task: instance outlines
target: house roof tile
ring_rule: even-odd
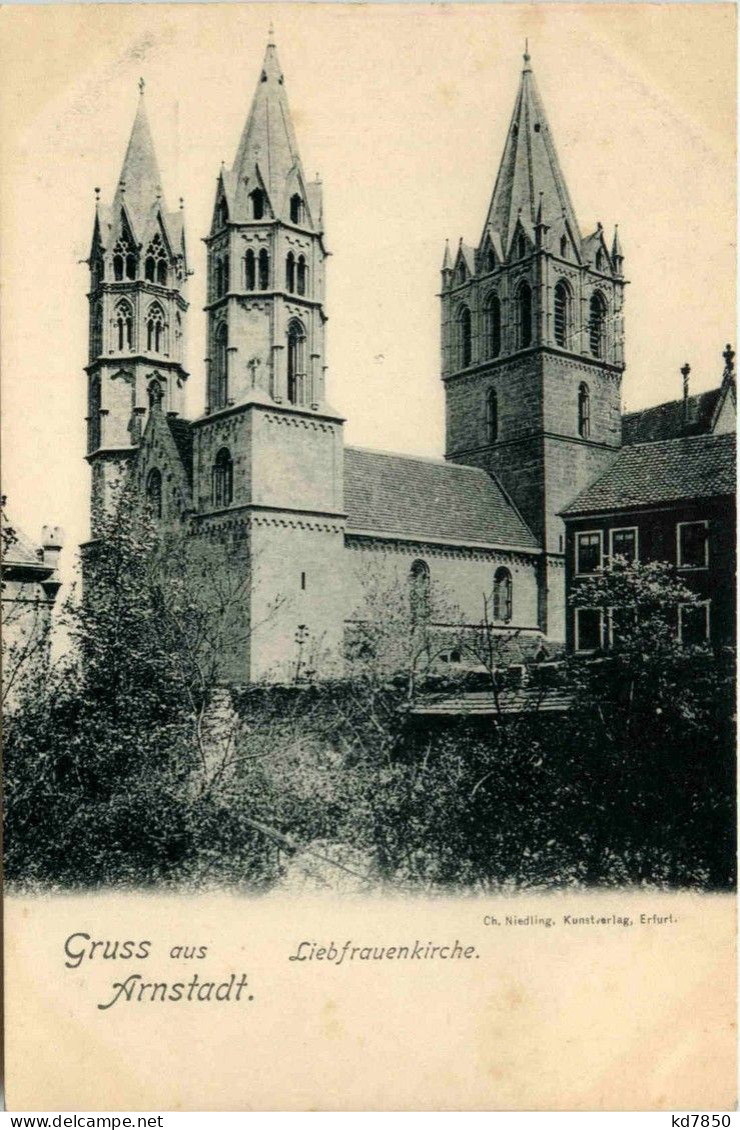
[[[735,434],[706,434],[697,436],[684,436],[672,439],[623,447],[607,471],[598,478],[569,504],[561,513],[570,516],[606,510],[620,510],[688,499],[703,499],[734,494],[736,486]]]

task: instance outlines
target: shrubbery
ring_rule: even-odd
[[[214,574],[214,562],[190,559],[179,540],[163,538],[125,501],[95,559],[96,581],[82,603],[66,609],[74,650],[62,663],[28,672],[20,700],[5,722],[5,869],[11,884],[62,886],[232,883],[255,891],[278,883],[295,855],[315,855],[329,884],[342,871],[371,884],[427,892],[631,883],[726,888],[734,882],[733,662],[730,656],[678,648],[672,635],[649,625],[655,609],[642,608],[651,635],[627,629],[608,656],[597,663],[569,662],[562,677],[573,704],[567,715],[514,715],[430,725],[409,713],[414,695],[424,692],[424,678],[393,680],[370,663],[344,683],[242,690],[222,709],[221,728],[214,737],[213,716],[221,632],[240,630],[228,617],[234,594],[222,597],[218,616],[203,604],[200,577]],[[609,587],[587,599],[615,600]]]

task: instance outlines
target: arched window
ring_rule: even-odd
[[[113,251],[113,274],[115,282],[124,280],[124,273],[127,279],[135,279],[137,271],[137,258],[126,238],[122,237],[115,245]]]
[[[158,303],[153,303],[148,312],[146,321],[147,339],[147,351],[159,353],[166,352],[165,327],[165,322],[164,313],[161,307]]]
[[[267,290],[269,285],[269,256],[267,250],[263,248],[260,250],[258,259],[259,269],[259,288],[262,290]]]
[[[114,321],[116,332],[117,351],[131,350],[133,346],[133,318],[132,309],[129,303],[125,300],[121,300],[116,305],[114,313]]]
[[[561,347],[565,347],[568,342],[569,302],[570,296],[567,284],[561,280],[556,284],[554,292],[554,335],[556,344]]]
[[[145,280],[152,282],[157,281],[162,273],[165,283],[167,276],[167,270],[166,253],[161,241],[159,234],[155,234],[147,249],[145,257]]]
[[[162,479],[161,472],[156,468],[152,468],[149,473],[146,482],[146,496],[148,505],[152,516],[158,519],[162,517]]]
[[[518,346],[521,350],[531,345],[532,339],[532,293],[528,282],[522,282],[519,288],[517,296],[518,329]]]
[[[250,290],[254,290],[256,285],[256,263],[254,251],[248,248],[244,258],[245,284],[245,289]]]
[[[472,322],[470,309],[464,305],[460,307],[457,319],[458,343],[458,360],[460,368],[466,368],[471,364],[472,358]]]
[[[606,304],[601,292],[596,291],[591,295],[589,311],[589,341],[591,353],[599,359],[604,356],[605,332]]]
[[[228,397],[228,327],[224,321],[217,329],[215,335],[215,350],[213,380],[213,407],[218,409],[226,406]]]
[[[222,294],[226,294],[230,287],[230,257],[227,251],[223,258],[222,265]]]
[[[520,232],[517,239],[517,254],[520,259],[524,258],[526,254],[526,241],[524,235]]]
[[[492,388],[486,392],[486,427],[487,443],[493,443],[497,441],[499,427],[498,418],[498,399],[496,390]]]
[[[102,306],[99,300],[94,305],[92,312],[91,322],[90,349],[91,359],[99,356],[102,352],[102,335],[103,323]]]
[[[467,280],[468,274],[466,266],[463,260],[461,258],[458,268],[458,282],[463,283]]]
[[[90,380],[89,391],[89,450],[93,451],[100,447],[101,439],[101,385],[99,376],[95,376]]]
[[[489,248],[487,255],[487,270],[490,272],[496,270],[496,259],[493,250]]]
[[[181,360],[182,358],[182,321],[180,313],[176,311],[175,318],[175,358]]]
[[[261,220],[264,215],[265,198],[264,193],[260,188],[256,188],[251,192],[250,197],[252,208],[252,218],[255,220]]]
[[[219,204],[218,215],[218,222],[221,227],[225,227],[228,222],[228,206],[225,198],[222,198]]]
[[[164,398],[164,390],[161,383],[158,379],[152,379],[149,384],[147,390],[150,410],[160,409]]]
[[[290,214],[291,222],[298,224],[303,221],[303,202],[301,196],[298,194],[294,194],[290,200]]]
[[[493,293],[488,298],[485,308],[485,330],[486,354],[488,358],[493,358],[499,355],[501,348],[501,305],[497,294]]]
[[[595,264],[596,270],[602,271],[603,267],[603,254],[602,249],[598,249],[596,255],[595,260]]]
[[[306,294],[307,288],[307,277],[308,273],[305,256],[304,255],[300,255],[297,262],[297,293],[302,296]]]
[[[513,606],[513,586],[511,573],[507,568],[502,567],[496,570],[494,578],[493,605],[493,617],[495,621],[508,623],[512,620]]]
[[[412,563],[409,578],[409,597],[412,626],[417,627],[428,622],[431,611],[431,583],[429,566],[424,560],[418,559]]]
[[[233,462],[228,448],[221,448],[217,454],[212,470],[212,503],[215,508],[225,507],[231,504],[233,500]]]
[[[578,396],[578,433],[581,438],[589,438],[590,434],[590,392],[587,384],[584,382],[579,385]]]
[[[567,258],[568,254],[568,242],[567,237],[563,235],[560,241],[560,254],[562,258]]]
[[[287,397],[289,402],[296,405],[305,403],[306,381],[306,340],[305,329],[299,321],[295,320],[289,324],[287,339]]]
[[[294,254],[291,250],[286,257],[286,288],[288,292],[293,293],[295,289],[295,258]]]

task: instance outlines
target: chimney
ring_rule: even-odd
[[[64,540],[64,534],[61,527],[55,527],[43,526],[42,531],[41,542],[43,563],[55,570],[58,568],[59,560]]]
[[[680,370],[683,378],[683,420],[684,426],[688,426],[689,422],[689,376],[691,369],[687,361]]]

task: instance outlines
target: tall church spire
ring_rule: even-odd
[[[316,215],[304,215],[310,226],[318,227],[319,211],[307,187],[294,131],[282,72],[271,28],[263,63],[249,114],[239,144],[231,171],[224,176],[225,188],[230,198],[230,218],[234,223],[251,219],[250,198],[255,190],[266,193],[266,209],[273,219],[290,219],[290,196],[297,192],[308,205],[309,212],[316,211]]]
[[[116,218],[124,205],[137,237],[141,239],[153,207],[158,204],[165,210],[160,172],[145,106],[143,78],[139,83],[140,96],[135,118],[113,201],[113,214]]]
[[[581,237],[572,203],[559,163],[542,102],[531,67],[531,59],[527,48],[518,92],[505,144],[504,151],[484,229],[484,240],[487,231],[498,233],[505,256],[509,249],[518,217],[528,226],[534,226],[540,199],[542,208],[542,221],[552,229],[561,227],[565,221],[570,230],[570,236],[579,246]]]

